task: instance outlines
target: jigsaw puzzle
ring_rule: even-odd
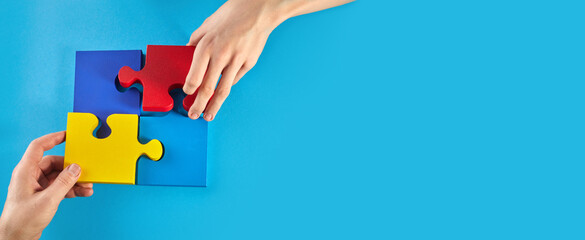
[[[130,67],[123,67],[119,72],[118,76],[120,84],[123,88],[128,88],[137,83],[142,84],[142,110],[145,112],[169,112],[173,107],[173,101],[169,92],[174,89],[182,88],[191,65],[193,54],[195,47],[187,46],[147,45],[145,68],[137,72]],[[192,103],[195,95],[189,95],[184,101],[184,103]],[[184,104],[184,108],[188,110],[191,104]]]
[[[64,166],[65,167],[72,163],[80,165],[83,170],[78,182],[135,184],[136,174],[136,164],[140,155],[145,155],[149,158],[155,161],[159,160],[163,154],[163,147],[160,141],[156,140],[143,144],[138,141],[138,123],[139,119],[138,115],[130,114],[113,114],[108,117],[106,121],[111,129],[111,133],[108,138],[98,139],[92,134],[99,124],[98,118],[94,115],[90,113],[77,113],[73,112],[68,114]]]
[[[207,150],[207,122],[202,119],[192,120],[180,114],[185,114],[193,102],[195,95],[186,96],[181,90],[190,67],[194,47],[148,45],[146,63],[143,69],[139,71],[143,52],[139,50],[121,51],[77,51],[76,56],[74,111],[68,115],[64,168],[73,163],[79,164],[83,170],[79,179],[80,182],[173,186],[206,186]],[[159,139],[165,142],[164,148],[159,140],[142,141],[147,143],[143,145],[139,139]],[[140,90],[142,94],[142,108],[141,103]],[[118,76],[119,85],[115,82]],[[142,113],[150,113],[141,117]],[[180,135],[187,137],[176,137]]]

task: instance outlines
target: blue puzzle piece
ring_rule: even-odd
[[[163,143],[164,151],[163,157],[159,161],[155,162],[148,159],[139,159],[136,172],[136,185],[190,186],[206,187],[207,147],[207,135],[208,125],[206,121],[202,119],[192,120],[174,110],[164,116],[156,117],[141,116],[139,126],[139,135],[142,143],[146,139],[158,139]]]
[[[141,50],[127,50],[125,51],[77,51],[76,55],[75,72],[74,103],[74,112],[83,112],[92,113],[98,117],[101,123],[104,123],[109,115],[116,113],[129,114],[140,114],[140,92],[134,88],[124,92],[117,91],[116,78],[119,70],[124,66],[129,66],[136,71],[140,70],[141,64],[142,54]],[[102,124],[95,136],[104,138],[109,135],[111,130],[104,124]]]

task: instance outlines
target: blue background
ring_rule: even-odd
[[[257,65],[235,87],[216,119],[209,125],[208,188],[96,185],[94,197],[64,200],[54,220],[44,232],[43,239],[304,239],[341,238],[356,239],[585,239],[584,182],[584,63],[583,4],[577,1],[362,1],[344,6],[290,19],[274,30]],[[207,1],[96,1],[90,2],[26,1],[2,2],[0,9],[1,78],[0,155],[0,199],[4,200],[11,173],[31,139],[66,128],[66,113],[72,110],[75,50],[145,49],[147,44],[186,44],[191,33],[223,3]],[[62,146],[51,153],[62,153]]]

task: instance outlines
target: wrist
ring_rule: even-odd
[[[6,226],[4,217],[0,217],[0,239],[10,239],[10,235],[8,231]]]
[[[256,24],[256,28],[261,31],[266,33],[268,35],[279,25],[287,19],[286,14],[283,10],[281,4],[282,0],[262,0],[255,2],[260,6],[257,6],[260,10]],[[244,4],[250,4],[253,2],[246,2],[249,0],[243,0]]]
[[[270,32],[276,28],[280,24],[288,19],[297,15],[300,8],[305,4],[305,0],[263,0],[264,4],[264,16],[265,28]]]
[[[4,215],[0,217],[0,239],[9,239],[13,240],[14,239],[26,239],[22,237],[24,235],[16,231],[13,230],[8,223],[8,221]]]
[[[275,3],[276,7],[275,13],[278,15],[279,24],[285,21],[290,18],[300,15],[304,8],[309,4],[310,4],[310,1],[304,0],[267,0]]]

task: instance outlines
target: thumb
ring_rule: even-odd
[[[57,177],[54,181],[44,192],[49,196],[46,196],[55,199],[53,200],[61,201],[69,191],[76,183],[79,178],[81,171],[80,165],[75,164],[71,164],[65,168]]]

